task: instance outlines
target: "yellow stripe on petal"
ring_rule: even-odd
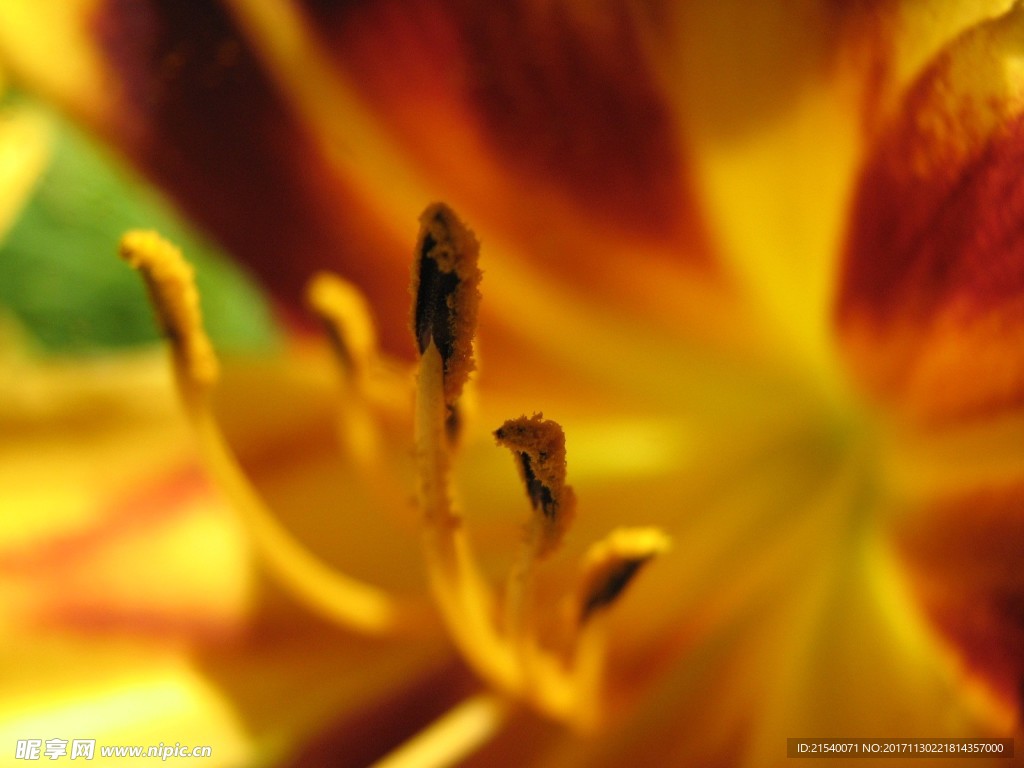
[[[196,466],[189,432],[180,415],[163,355],[140,352],[85,361],[34,361],[8,341],[0,361],[0,590],[5,594],[0,619],[10,636],[48,627],[73,627],[90,632],[110,631],[185,639],[233,631],[248,609],[250,571],[244,538]]]
[[[160,638],[170,642],[228,635],[238,629],[249,610],[252,587],[249,553],[242,532],[222,503],[196,474],[189,478],[172,478],[116,502],[118,506],[101,525],[82,531],[71,530],[28,548],[0,552],[0,588],[10,599],[4,601],[3,617],[11,636],[63,628],[85,633]]]
[[[745,767],[783,766],[793,762],[785,757],[784,739],[793,733],[838,739],[931,736],[940,731],[946,737],[985,737],[1004,733],[1013,726],[1007,711],[982,690],[958,676],[953,658],[925,621],[898,562],[882,541],[870,534],[863,539],[841,543],[819,562],[795,594],[791,610],[772,629],[774,637],[765,649],[784,662],[774,669],[763,668],[759,723],[746,749]],[[904,759],[872,761],[893,766],[904,764]]]
[[[701,172],[706,181],[713,229],[722,245],[724,255],[753,306],[766,320],[766,332],[795,359],[787,362],[802,366],[834,388],[837,379],[830,322],[834,288],[851,184],[860,156],[860,133],[853,106],[837,89],[809,86],[789,109],[761,131],[727,141],[710,143],[699,156]]]
[[[414,221],[424,201],[433,197],[425,180],[408,162],[360,99],[343,72],[335,67],[309,21],[296,6],[283,0],[228,0],[227,5],[277,81],[277,85],[301,120],[324,160],[342,177],[351,180],[363,193],[363,199],[373,205],[381,221]],[[380,181],[388,178],[387,195],[382,195]]]

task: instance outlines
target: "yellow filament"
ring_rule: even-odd
[[[539,563],[552,551],[547,547],[549,527],[541,514],[535,511],[528,526],[526,539],[522,543],[515,561],[507,577],[504,610],[504,626],[505,634],[521,668],[525,685],[535,697],[544,684],[550,685],[552,674],[550,670],[545,671],[543,660],[545,655],[538,644],[536,634],[535,576]]]
[[[481,694],[461,703],[389,755],[373,764],[372,768],[442,768],[455,765],[476,750],[492,737],[504,723],[509,711],[507,703],[493,695]]]
[[[539,645],[532,623],[529,595],[534,565],[545,538],[539,532],[532,537],[510,577],[505,632],[497,630],[494,612],[495,600],[472,555],[461,517],[452,509],[448,494],[449,472],[449,447],[444,435],[445,403],[442,382],[444,364],[432,340],[422,356],[417,385],[416,418],[417,459],[420,467],[420,493],[425,515],[425,550],[431,586],[449,632],[466,659],[494,686],[533,703],[537,708],[552,717],[586,731],[597,723],[600,712],[599,694],[604,660],[604,623],[599,617],[577,629],[567,663]],[[633,545],[655,544],[656,535],[614,536],[613,541],[623,541],[628,552]]]
[[[326,565],[315,557],[290,535],[264,503],[245,475],[227,444],[208,407],[201,406],[193,413],[193,420],[207,465],[221,488],[243,520],[262,562],[271,574],[297,599],[313,612],[343,626],[369,634],[388,634],[406,627],[411,621],[411,610],[401,608],[386,592],[347,576]]]
[[[218,362],[203,326],[192,267],[185,261],[179,250],[155,233],[137,231],[126,234],[121,242],[120,255],[143,275],[162,328],[171,343],[175,373],[186,410],[195,427],[206,464],[242,518],[265,566],[294,596],[320,615],[350,628],[373,634],[393,632],[409,621],[412,612],[400,610],[389,594],[339,573],[317,560],[282,527],[249,481],[220,430],[210,406],[210,389],[217,379]]]
[[[513,658],[494,627],[494,600],[491,592],[480,576],[459,516],[452,510],[448,494],[449,466],[448,446],[445,431],[446,408],[443,385],[443,363],[439,352],[431,339],[421,359],[416,392],[415,437],[420,479],[420,496],[424,513],[426,562],[432,589],[449,632],[465,656],[485,676],[505,689],[516,690],[519,686],[519,675]]]
[[[534,586],[534,576],[537,559],[538,543],[540,539],[535,521],[531,520],[526,541],[521,546],[515,562],[510,570],[506,584],[504,611],[504,628],[506,634],[514,646],[522,664],[528,665],[530,657],[529,648],[534,621],[533,612]]]
[[[571,682],[568,686],[572,692],[572,698],[567,704],[574,716],[574,722],[580,730],[589,731],[595,729],[602,714],[600,704],[603,699],[603,691],[608,631],[605,616],[597,616],[579,631],[570,661],[568,676]]]

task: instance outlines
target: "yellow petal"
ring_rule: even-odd
[[[35,638],[31,644],[4,644],[2,665],[5,686],[0,698],[0,738],[13,749],[19,739],[61,739],[70,742],[75,739],[95,739],[95,761],[102,763],[102,746],[155,746],[162,745],[210,746],[212,755],[206,764],[227,767],[249,762],[253,755],[244,727],[217,690],[177,654],[124,642],[96,641],[66,636]],[[184,764],[187,759],[167,760],[167,764]]]

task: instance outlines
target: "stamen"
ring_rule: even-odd
[[[621,595],[642,567],[656,556],[670,549],[670,538],[658,528],[622,528],[614,531],[607,537],[592,546],[585,557],[578,593],[579,623],[584,624],[597,613],[610,607]]]
[[[568,660],[568,673],[574,695],[575,724],[583,730],[592,730],[599,723],[601,712],[597,702],[601,701],[606,662],[607,628],[603,614],[615,603],[643,566],[656,556],[668,550],[670,545],[669,537],[658,528],[623,528],[614,531],[604,539],[592,545],[585,556],[577,596],[578,616],[573,647]]]
[[[129,232],[121,240],[120,253],[144,277],[161,326],[170,341],[179,387],[208,466],[237,512],[241,515],[263,564],[297,598],[317,613],[344,626],[373,634],[391,632],[410,624],[411,612],[402,610],[387,593],[338,573],[315,558],[283,528],[247,478],[217,423],[210,402],[210,389],[217,379],[218,363],[203,326],[193,270],[177,249],[154,232]]]
[[[598,722],[600,711],[600,679],[604,664],[604,634],[599,621],[581,621],[573,627],[568,654],[555,653],[542,646],[533,623],[532,578],[536,563],[557,550],[575,513],[576,497],[566,482],[565,440],[560,426],[538,414],[508,421],[495,434],[498,443],[512,450],[533,510],[525,544],[511,573],[506,593],[504,632],[498,630],[494,614],[495,600],[472,555],[460,515],[452,507],[449,493],[451,444],[445,433],[459,416],[459,396],[473,366],[472,343],[478,299],[477,240],[444,205],[433,205],[422,215],[413,288],[416,302],[413,313],[413,330],[420,355],[416,402],[416,440],[421,502],[425,520],[425,552],[432,590],[450,634],[466,658],[492,684],[511,695],[527,700],[550,716],[585,730]],[[654,529],[618,531],[593,552],[585,572],[583,605],[588,616],[611,604],[643,563],[665,548],[666,538]],[[630,574],[623,574],[623,561],[630,563]]]
[[[389,755],[373,764],[372,768],[444,768],[455,765],[478,749],[496,733],[506,720],[509,710],[507,703],[494,695],[482,694],[461,703]]]
[[[507,690],[518,688],[519,672],[513,657],[497,631],[493,620],[495,600],[477,565],[464,530],[461,516],[452,507],[449,494],[450,468],[448,424],[472,366],[472,345],[479,294],[478,245],[475,238],[442,203],[429,206],[421,216],[413,283],[414,296],[413,331],[421,355],[416,388],[415,440],[420,483],[420,500],[424,514],[425,555],[432,589],[450,634],[468,660],[488,679]]]
[[[306,293],[307,304],[323,325],[341,372],[342,384],[338,399],[338,436],[347,457],[358,463],[364,473],[377,475],[380,440],[376,419],[369,406],[370,377],[377,362],[376,330],[365,300],[360,292],[352,285],[334,274],[320,271],[308,282]]]
[[[376,355],[377,346],[375,329],[367,304],[361,293],[348,282],[331,273],[319,272],[308,282],[306,295],[308,305],[322,322],[337,358],[349,382],[359,385],[363,384]]]
[[[494,433],[497,443],[512,451],[534,513],[527,527],[526,537],[507,581],[505,605],[505,629],[518,648],[523,665],[529,665],[536,655],[529,646],[534,614],[533,583],[536,563],[548,557],[558,548],[575,514],[576,500],[572,487],[565,485],[566,469],[565,437],[562,428],[554,421],[545,420],[541,414],[535,414],[532,418],[522,417],[508,421]]]

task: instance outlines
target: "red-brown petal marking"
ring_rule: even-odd
[[[637,23],[623,4],[615,3],[577,15],[563,4],[485,4],[444,0],[342,4],[309,0],[305,5],[347,69],[354,74],[366,98],[388,116],[390,125],[416,143],[415,156],[427,153],[443,175],[450,172],[452,140],[438,140],[431,115],[443,111],[472,122],[469,126],[516,176],[555,185],[600,219],[610,217],[627,229],[669,230],[675,227],[683,207],[674,126],[644,57]]]
[[[1024,177],[1024,119],[1020,112],[1020,82],[1008,65],[1024,40],[1024,11],[982,26],[955,42],[933,63],[905,99],[901,115],[879,141],[861,179],[855,201],[836,318],[853,371],[870,392],[918,423],[934,423],[995,413],[1024,404]]]
[[[236,630],[245,610],[245,560],[243,543],[231,540],[231,526],[215,492],[198,467],[186,462],[125,488],[91,510],[96,517],[82,530],[63,531],[28,546],[0,548],[0,582],[16,583],[34,597],[23,607],[18,600],[5,607],[15,611],[24,607],[29,612],[19,617],[35,625],[78,631],[116,631],[139,637],[188,638],[223,635]],[[207,544],[220,560],[198,579],[186,575],[196,570],[178,542],[195,533],[195,526],[202,526],[206,535],[214,534]],[[177,589],[152,591],[155,584],[174,583]],[[211,587],[210,576],[219,580]]]
[[[971,491],[937,505],[897,527],[899,546],[922,601],[933,622],[954,642],[970,674],[985,679],[1009,706],[1024,712],[1024,592],[1024,485]]]
[[[442,0],[331,3],[310,1],[302,5],[326,57],[333,56],[341,79],[363,102],[369,119],[413,177],[453,204],[513,260],[529,260],[540,276],[569,279],[575,292],[600,298],[608,307],[641,313],[674,327],[702,327],[704,316],[682,320],[676,286],[720,292],[686,158],[678,148],[684,142],[647,55],[651,21],[622,2],[590,7],[537,4],[510,7]],[[83,40],[101,66],[101,85],[84,98],[71,84],[54,96],[170,193],[186,214],[255,271],[292,308],[300,305],[305,279],[317,269],[333,269],[360,287],[373,302],[381,322],[382,347],[391,352],[410,353],[403,318],[406,233],[366,195],[365,178],[348,178],[349,168],[324,161],[331,148],[358,152],[358,141],[348,147],[345,107],[338,108],[329,131],[308,114],[297,114],[290,72],[282,72],[258,33],[245,34],[222,4],[209,0],[97,0]],[[34,62],[61,55],[56,37]],[[39,73],[28,67],[12,73],[34,84]]]
[[[1024,118],[1021,113],[1022,80],[1013,65],[1024,42],[1024,13],[1019,6],[1011,14],[976,28],[947,47],[907,94],[897,119],[880,135],[857,189],[836,318],[851,370],[868,392],[898,417],[928,429],[930,437],[959,422],[1000,423],[1024,404],[1024,149]],[[928,613],[971,670],[1020,712],[1018,699],[1024,668],[1024,583],[1021,566],[1024,538],[1020,512],[1024,505],[1017,474],[996,487],[982,485],[903,517],[897,525],[899,547]],[[1023,438],[1015,449],[1010,441],[1011,456],[1021,456]],[[968,463],[971,448],[963,448],[963,460]]]
[[[433,0],[342,5],[309,0],[305,4],[335,60],[396,142],[447,200],[491,240],[515,244],[515,255],[580,290],[597,293],[610,305],[650,312],[650,291],[628,288],[650,266],[679,280],[697,275],[706,280],[714,272],[699,207],[689,181],[688,162],[680,153],[680,132],[644,52],[646,29],[620,2],[570,10],[561,4],[502,4]],[[622,262],[627,253],[634,275],[622,276]]]
[[[391,227],[376,220],[345,181],[331,174],[308,135],[274,87],[245,38],[218,3],[168,0],[105,0],[99,4],[92,26],[98,48],[116,83],[117,113],[92,117],[95,127],[176,199],[185,212],[252,268],[290,306],[300,308],[306,280],[317,268],[334,268],[371,294],[382,322],[382,344],[392,351],[409,351],[405,323],[406,245],[391,234]]]

